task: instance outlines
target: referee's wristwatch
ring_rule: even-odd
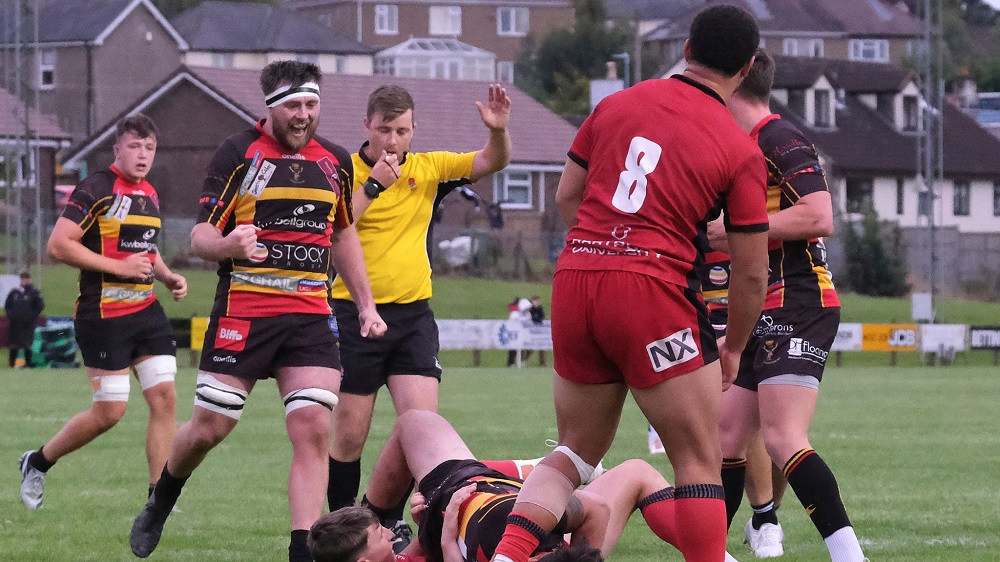
[[[364,192],[369,198],[373,200],[379,197],[380,194],[388,188],[373,178],[369,177],[362,185]]]

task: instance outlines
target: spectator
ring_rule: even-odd
[[[531,307],[529,310],[531,321],[537,326],[543,325],[545,318],[545,314],[543,306],[541,304],[540,296],[536,295],[531,298]],[[545,366],[545,355],[544,350],[539,350],[539,366]]]
[[[508,321],[524,322],[530,319],[530,309],[533,307],[530,300],[523,298],[515,298],[508,307],[509,315]],[[515,348],[508,351],[507,366],[509,367],[517,364],[517,354],[518,352]],[[528,357],[522,350],[522,361]]]
[[[20,286],[12,290],[8,295],[4,304],[9,323],[9,366],[14,368],[20,349],[24,348],[25,356],[25,365],[29,368],[33,368],[32,346],[35,328],[39,317],[44,307],[43,297],[39,291],[31,282],[30,272],[25,271],[20,274]]]

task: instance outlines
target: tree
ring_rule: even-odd
[[[195,7],[206,0],[152,0],[152,2],[161,13],[168,19],[173,17],[180,13]],[[253,3],[263,3],[273,5],[277,5],[277,0],[229,0],[234,1]]]
[[[603,0],[574,0],[575,24],[573,28],[556,30],[540,41],[535,37],[526,38],[516,65],[515,80],[517,86],[554,111],[569,110],[577,114],[586,114],[589,110],[589,80],[603,76],[606,62],[612,60],[612,55],[628,50],[632,43],[633,31],[628,23],[620,22],[609,23],[607,12]]]
[[[899,226],[894,223],[883,223],[870,203],[865,209],[860,225],[848,221],[841,228],[845,259],[847,284],[851,290],[860,294],[875,296],[901,296],[909,293],[910,287],[907,281],[906,251]],[[886,251],[886,238],[892,251]]]

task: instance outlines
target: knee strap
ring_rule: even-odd
[[[174,382],[177,371],[176,357],[172,355],[157,355],[150,358],[135,365],[135,369],[142,389],[144,391],[164,382]]]
[[[247,397],[247,393],[241,389],[222,383],[210,375],[199,373],[197,380],[194,402],[196,406],[221,414],[236,420],[241,417]]]
[[[129,375],[106,375],[99,377],[98,383],[99,387],[93,391],[93,402],[106,401],[116,401],[127,402],[130,394],[130,386]]]
[[[297,409],[313,405],[320,405],[331,411],[335,408],[339,401],[338,395],[328,390],[317,388],[305,388],[288,393],[283,398],[286,416]]]
[[[573,463],[580,477],[580,483],[585,483],[589,482],[595,471],[596,467],[589,465],[578,455],[568,447],[563,445],[559,445],[554,450],[554,452],[560,452],[567,456]]]

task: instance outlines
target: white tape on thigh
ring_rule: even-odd
[[[158,355],[150,358],[135,365],[136,372],[142,389],[144,391],[164,382],[173,382],[177,371],[176,357],[172,355]]]
[[[129,375],[107,375],[99,377],[99,388],[93,392],[93,401],[116,401],[127,402],[130,394],[130,388]]]
[[[331,411],[335,408],[339,401],[338,396],[334,393],[325,389],[315,388],[307,388],[290,392],[283,397],[286,416],[296,409],[313,405],[320,405]]]
[[[570,449],[563,445],[555,447],[554,452],[560,452],[567,456],[573,463],[576,468],[581,479],[581,483],[589,482],[590,479],[593,475],[596,468],[586,463],[583,459]]]
[[[531,476],[535,481],[545,484],[545,486],[533,486],[534,490],[522,488],[518,493],[517,502],[531,504],[549,513],[556,521],[560,520],[565,512],[566,502],[577,488],[563,472],[545,463],[541,463],[533,469]]]
[[[196,406],[224,415],[238,421],[242,414],[244,405],[247,398],[247,393],[241,389],[222,383],[210,375],[199,373],[197,380],[194,402]]]

